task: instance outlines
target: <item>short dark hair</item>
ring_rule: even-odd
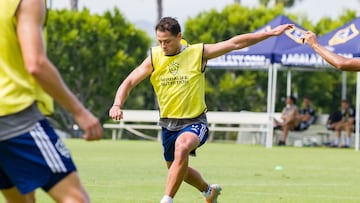
[[[297,100],[295,96],[291,95],[289,97],[293,102],[295,105]]]
[[[155,31],[167,32],[165,31],[167,31],[171,33],[172,35],[176,36],[181,32],[181,28],[180,25],[176,19],[172,17],[165,17],[161,18],[157,25],[156,24]]]

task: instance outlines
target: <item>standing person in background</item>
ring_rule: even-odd
[[[325,60],[330,64],[336,68],[340,70],[347,71],[360,71],[360,61],[359,59],[351,58],[347,58],[339,55],[333,52],[332,52],[323,46],[318,43],[316,36],[313,32],[309,31],[307,31],[303,39],[303,42],[306,43]]]
[[[149,76],[157,97],[160,109],[160,121],[159,123],[162,128],[162,141],[164,152],[164,156],[168,169],[168,173],[164,196],[161,200],[161,203],[172,203],[175,196],[182,182],[184,181],[196,188],[201,192],[207,203],[216,203],[221,187],[216,184],[210,184],[203,179],[198,171],[188,166],[189,159],[189,155],[195,155],[195,150],[199,147],[204,144],[208,136],[208,131],[206,114],[207,108],[205,102],[205,80],[204,73],[207,60],[223,55],[233,50],[240,49],[254,44],[273,36],[278,36],[288,29],[292,29],[293,25],[289,24],[281,25],[267,32],[250,33],[236,36],[228,40],[213,44],[203,44],[185,45],[181,43],[182,37],[180,25],[176,19],[171,17],[163,17],[155,27],[156,37],[159,43],[159,46],[151,48],[149,56],[125,79],[119,87],[116,94],[113,105],[109,112],[109,116],[115,120],[119,120],[123,118],[122,108],[131,90],[140,82]]]
[[[0,99],[0,189],[7,203],[35,203],[35,190],[42,187],[56,202],[89,203],[89,198],[81,183],[69,151],[43,115],[52,112],[52,98],[63,107],[72,113],[76,121],[85,132],[83,136],[87,140],[97,140],[101,138],[103,130],[98,119],[85,108],[64,83],[56,68],[48,59],[45,50],[42,30],[46,20],[46,8],[44,0],[0,0],[0,7]]]

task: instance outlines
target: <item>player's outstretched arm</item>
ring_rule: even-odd
[[[253,45],[270,37],[274,36],[278,36],[280,35],[287,30],[291,29],[295,26],[292,24],[284,24],[278,26],[271,30],[267,32],[264,32],[250,33],[238,35],[228,40],[216,43],[217,44],[206,44],[205,46],[204,53],[204,57],[205,59],[209,59],[217,57],[225,54],[231,51],[239,49]]]
[[[323,59],[336,68],[340,70],[353,71],[360,71],[360,60],[358,59],[348,58],[338,55],[322,46],[318,43],[316,36],[313,32],[309,31],[308,30],[305,34],[304,39],[304,43],[307,43],[310,47],[314,49],[314,51],[318,53]]]
[[[131,90],[138,84],[151,74],[153,69],[151,63],[151,58],[147,57],[143,62],[142,64],[132,71],[129,75],[121,84],[118,88],[114,99],[113,105],[110,109],[109,111],[109,115],[112,119],[117,120],[121,120],[123,117],[122,107],[124,104]]]
[[[102,137],[103,130],[99,121],[94,115],[89,112],[68,88],[63,81],[55,66],[48,60],[45,49],[42,32],[42,28],[45,18],[45,6],[43,0],[22,0],[16,13],[17,23],[17,33],[23,56],[25,66],[28,71],[34,78],[37,82],[49,95],[53,97],[56,102],[73,114],[74,118],[81,128],[85,131],[84,136],[85,140],[96,140]]]

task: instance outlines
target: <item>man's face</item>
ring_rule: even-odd
[[[286,104],[288,105],[292,105],[293,103],[292,99],[289,97],[287,97],[286,100]]]
[[[341,102],[341,108],[346,110],[347,109],[349,108],[349,104],[346,102]]]
[[[181,33],[180,33],[176,36],[172,35],[171,33],[167,31],[163,32],[159,31],[156,31],[156,36],[159,44],[163,51],[165,55],[173,55],[177,54],[180,50],[181,46],[180,42],[181,38]]]
[[[306,98],[305,97],[303,101],[305,107],[306,106],[310,106],[310,102],[311,104],[310,99]]]

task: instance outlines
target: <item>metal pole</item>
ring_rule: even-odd
[[[268,69],[268,80],[267,99],[267,104],[268,122],[268,127],[266,135],[265,145],[267,148],[271,148],[272,146],[272,142],[269,141],[272,140],[273,134],[273,117],[271,109],[272,109],[272,92],[273,74],[273,65],[270,65]]]
[[[347,82],[347,73],[348,72],[344,71],[342,73],[342,99],[346,99],[346,98],[347,92],[346,94],[347,88],[346,89]]]
[[[291,76],[291,72],[290,68],[287,72],[287,94],[285,95],[290,96],[291,94],[291,80],[292,74]]]
[[[277,66],[275,63],[273,66],[272,82],[271,87],[271,101],[270,103],[271,105],[270,110],[271,118],[272,120],[274,116],[275,106],[276,90],[277,76]],[[266,141],[266,148],[272,148],[273,138],[273,122],[271,119],[270,125],[268,125],[272,128],[270,129],[271,131],[268,135]]]
[[[357,80],[356,97],[356,107],[355,124],[355,151],[359,151],[359,131],[360,125],[359,127],[360,121],[360,102],[360,72],[358,72],[357,75]]]

